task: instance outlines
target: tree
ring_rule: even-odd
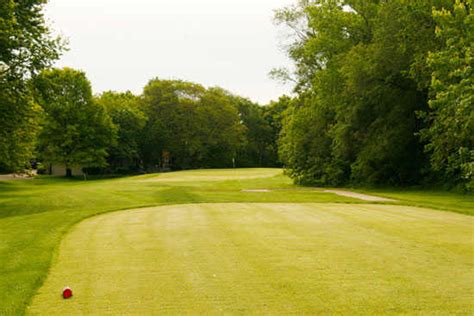
[[[139,107],[140,98],[134,95],[130,92],[122,93],[108,91],[103,93],[96,98],[96,102],[105,108],[113,123],[118,128],[117,132],[118,138],[116,144],[111,144],[108,150],[109,153],[108,162],[113,171],[126,172],[136,170],[139,168],[141,158],[140,155],[140,144],[143,133],[143,129],[146,123],[146,117]]]
[[[267,112],[269,107],[263,107],[244,98],[232,96],[232,100],[239,112],[240,119],[242,123],[246,128],[245,135],[245,143],[242,144],[237,156],[237,166],[242,167],[273,167],[278,165],[277,151],[275,131],[271,124],[272,115]]]
[[[200,127],[197,119],[193,114],[193,109],[205,90],[202,86],[192,83],[175,80],[166,80],[152,79],[144,89],[143,96],[142,109],[148,118],[141,146],[144,163],[148,169],[154,169],[161,166],[163,162],[162,160],[165,153],[173,153],[174,168],[190,168],[189,163],[196,151],[199,149],[200,145],[193,136],[196,129]]]
[[[473,67],[474,57],[474,24],[473,1],[457,1],[452,9],[434,9],[433,14],[437,24],[436,35],[444,43],[442,48],[429,54],[429,64],[432,70],[430,109],[423,114],[429,124],[427,128],[422,131],[423,138],[428,142],[426,149],[431,155],[432,166],[435,170],[444,174],[444,181],[456,184],[465,184],[467,189],[474,190],[474,71]]]
[[[41,109],[38,105],[34,103],[28,91],[20,93],[8,90],[4,85],[0,90],[0,172],[5,171],[19,172],[28,167],[30,161],[33,157],[33,153],[36,145],[36,139],[39,128],[38,116],[41,115]]]
[[[432,8],[450,7],[452,2],[441,0],[427,0],[408,2],[404,0],[384,1],[354,0],[316,0],[312,1],[300,1],[297,6],[281,10],[276,15],[277,21],[286,24],[295,33],[295,39],[288,47],[288,54],[295,62],[295,70],[297,101],[287,119],[282,133],[280,153],[291,174],[300,182],[323,185],[360,184],[380,184],[403,185],[419,183],[427,174],[426,162],[428,158],[423,151],[423,144],[417,136],[425,124],[415,113],[428,110],[429,79],[430,73],[427,61],[428,52],[438,50],[441,44],[434,34],[435,24],[431,14]]]
[[[292,105],[294,101],[291,97],[285,96],[281,96],[277,101],[273,101],[268,105],[263,107],[263,115],[269,126],[271,130],[271,139],[268,146],[268,154],[271,162],[271,166],[276,166],[281,167],[281,161],[279,160],[278,153],[279,140],[280,136],[283,126],[283,121],[287,111]]]
[[[47,1],[41,0],[23,1],[4,0],[0,1],[0,170],[17,171],[24,169],[33,155],[38,124],[37,120],[39,108],[32,100],[27,80],[43,69],[49,67],[53,61],[57,59],[64,47],[61,39],[52,37],[44,19],[42,9]]]
[[[142,107],[148,119],[142,144],[142,152],[145,163],[150,169],[161,165],[164,152],[170,154],[173,169],[181,169],[232,166],[232,160],[241,142],[244,128],[240,123],[237,111],[233,106],[226,92],[219,88],[206,89],[199,84],[176,80],[166,80],[152,79],[144,89]]]
[[[328,183],[335,184],[339,184],[338,178],[340,174],[330,169],[333,159],[331,151],[331,139],[328,131],[333,121],[334,114],[326,108],[316,103],[316,101],[308,96],[302,98],[298,98],[293,101],[283,117],[283,126],[280,134],[279,145],[279,156],[287,168],[288,173],[298,184],[327,185]]]
[[[67,170],[67,176],[71,176],[71,167],[106,167],[107,148],[116,141],[116,129],[103,106],[93,102],[91,87],[90,83],[83,72],[68,68],[60,69],[45,70],[34,79],[36,101],[43,107],[44,117],[42,123],[42,130],[39,136],[39,150],[40,156],[44,161],[64,165]]]
[[[201,131],[201,137],[203,145],[201,167],[222,168],[235,166],[235,161],[237,156],[237,152],[245,141],[245,133],[246,129],[245,125],[241,122],[238,111],[232,103],[234,96],[222,88],[214,87],[206,90],[201,99],[197,110],[201,118],[202,126],[208,126]]]

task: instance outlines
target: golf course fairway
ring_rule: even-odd
[[[473,217],[455,213],[405,206],[365,204],[305,203],[217,203],[174,205],[123,211],[96,216],[78,223],[63,239],[44,284],[38,291],[27,311],[31,314],[57,315],[86,314],[104,315],[133,314],[326,314],[471,314],[473,310],[474,258]],[[75,296],[68,300],[62,300],[61,289],[70,285]]]

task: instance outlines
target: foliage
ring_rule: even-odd
[[[33,153],[36,145],[36,138],[39,127],[38,117],[41,113],[41,109],[38,105],[34,103],[28,91],[26,94],[18,93],[5,86],[0,86],[0,171],[7,171],[20,172],[26,168],[30,168],[29,163],[33,157]]]
[[[242,143],[237,154],[236,165],[239,167],[270,167],[275,166],[277,158],[276,155],[276,144],[273,140],[272,134],[273,132],[272,128],[265,116],[265,108],[246,99],[240,97],[230,96],[232,102],[237,109],[239,113],[240,120],[245,127],[245,142]]]
[[[45,70],[35,78],[34,83],[37,101],[43,108],[45,114],[39,139],[39,154],[44,161],[63,165],[68,169],[74,167],[102,167],[106,165],[107,150],[109,146],[115,142],[116,132],[115,127],[103,107],[93,101],[90,83],[83,72],[68,68],[60,69]]]
[[[452,8],[452,1],[428,0],[409,2],[404,0],[384,1],[352,0],[317,0],[312,1],[301,1],[295,6],[280,10],[276,15],[277,22],[286,24],[295,33],[294,40],[288,46],[288,54],[295,61],[297,83],[295,90],[298,96],[288,113],[280,140],[280,154],[291,175],[300,183],[324,185],[360,184],[373,185],[408,185],[418,183],[432,176],[428,162],[429,157],[423,150],[425,144],[417,135],[433,121],[427,122],[416,114],[429,111],[430,83],[432,61],[428,61],[429,52],[438,52],[443,45],[442,40],[435,35],[436,22],[432,15],[432,9]],[[458,132],[450,146],[460,149],[457,143],[464,142],[464,149],[472,143],[472,108],[472,82],[463,82],[468,90],[458,91],[454,95],[464,94],[463,108],[455,104],[452,108],[458,110],[465,124],[454,128]],[[457,161],[469,161],[470,152],[463,149],[463,158],[451,158]],[[471,57],[467,57],[462,65],[468,65]],[[473,77],[468,66],[466,76]],[[460,169],[469,169],[469,165],[464,164]],[[439,133],[445,133],[440,128],[434,127]],[[442,78],[452,78],[446,72]],[[465,28],[465,35],[473,32]],[[443,119],[443,124],[452,124]]]
[[[284,119],[283,128],[280,135],[280,142],[279,153],[281,158],[289,168],[288,173],[297,183],[308,184],[324,185],[328,183],[338,184],[336,179],[328,178],[336,175],[330,170],[328,173],[324,168],[331,166],[331,141],[327,133],[329,122],[332,122],[333,113],[320,106],[316,106],[309,97],[304,99],[295,100],[294,105],[288,110]]]
[[[163,162],[163,154],[169,152],[173,169],[180,169],[232,166],[232,162],[243,139],[244,128],[240,123],[237,111],[232,104],[228,93],[221,89],[217,88],[206,89],[198,84],[176,80],[163,80],[155,79],[150,81],[144,90],[142,108],[148,119],[142,144],[143,160],[148,167],[160,166]]]
[[[423,115],[429,123],[429,127],[422,131],[422,135],[428,142],[426,148],[431,154],[431,162],[434,169],[445,174],[444,180],[457,183],[466,182],[468,189],[474,190],[474,52],[474,22],[473,1],[462,2],[457,0],[452,10],[444,9],[434,10],[433,15],[437,23],[436,34],[443,43],[442,49],[429,54],[429,64],[433,70],[432,75],[430,111]]]
[[[277,101],[273,101],[267,105],[262,108],[263,116],[269,127],[267,130],[269,129],[267,138],[266,153],[267,159],[269,166],[277,166],[281,167],[282,165],[278,155],[279,141],[280,134],[282,129],[282,124],[284,116],[288,108],[290,107],[292,100],[289,96],[281,96]]]
[[[268,123],[272,129],[273,143],[276,145],[278,142],[279,135],[282,129],[283,125],[283,120],[285,113],[292,103],[292,98],[284,95],[280,97],[277,101],[273,101],[268,105],[263,108],[264,112],[264,116]]]
[[[54,60],[58,59],[60,53],[64,47],[63,42],[58,38],[52,37],[44,19],[42,11],[46,1],[42,0],[23,1],[3,0],[0,3],[0,170],[9,171],[19,171],[27,167],[29,160],[33,158],[38,123],[36,119],[38,115],[38,107],[32,100],[30,91],[26,81],[43,69],[51,65]]]
[[[139,143],[143,133],[143,129],[146,123],[146,118],[144,114],[139,108],[140,98],[129,92],[124,93],[110,92],[103,93],[96,98],[96,102],[105,108],[112,121],[117,128],[117,142],[111,144],[108,150],[109,156],[107,160],[113,172],[125,172],[139,169],[141,159]]]

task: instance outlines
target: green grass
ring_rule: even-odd
[[[106,212],[151,206],[174,204],[218,203],[243,202],[250,203],[298,203],[305,202],[362,204],[357,200],[315,191],[314,189],[297,187],[277,169],[242,169],[236,170],[189,171],[164,174],[91,181],[69,180],[59,178],[41,177],[33,180],[0,182],[0,314],[23,314],[34,295],[46,279],[53,258],[64,235],[76,224],[87,218]],[[397,204],[428,206],[434,208],[469,213],[474,209],[474,202],[470,196],[454,196],[440,192],[436,193],[439,203],[420,193],[410,193],[396,192],[402,201]],[[243,189],[262,189],[260,188],[276,189],[266,193],[242,192]]]
[[[404,204],[415,206],[427,207],[435,209],[455,212],[463,214],[474,215],[474,195],[465,195],[457,193],[449,192],[426,190],[413,189],[397,190],[393,189],[377,190],[373,189],[363,191],[357,190],[355,191],[396,199],[400,201]]]
[[[473,311],[474,280],[471,232],[474,218],[447,212],[388,205],[352,205],[301,203],[297,204],[253,203],[252,204],[195,204],[160,207],[102,215],[82,222],[64,239],[57,259],[44,286],[40,289],[29,310],[32,314],[47,315],[93,314],[102,315],[133,314],[137,315],[166,314],[371,314],[378,315],[390,313],[447,314],[465,314]],[[58,294],[66,284],[74,288],[75,298],[65,301]]]

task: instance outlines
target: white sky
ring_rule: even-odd
[[[54,30],[68,38],[70,51],[65,54],[56,66],[61,67],[66,66],[84,70],[91,81],[95,94],[107,90],[140,92],[149,80],[154,77],[190,80],[209,86],[220,86],[232,92],[264,104],[290,91],[291,87],[282,85],[267,76],[271,68],[287,66],[290,62],[280,48],[281,38],[278,28],[272,23],[273,10],[291,4],[295,0],[50,0],[47,6],[46,16]]]

